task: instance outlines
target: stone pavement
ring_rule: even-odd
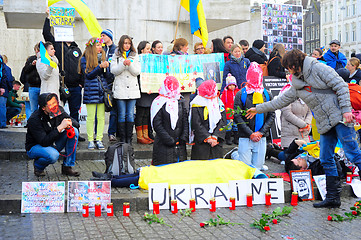
[[[258,221],[263,213],[270,213],[277,207],[289,206],[289,204],[279,204],[268,207],[261,205],[257,205],[251,208],[243,207],[237,207],[235,211],[224,208],[217,209],[214,214],[205,209],[198,210],[189,217],[186,217],[179,223],[181,217],[180,213],[173,215],[169,210],[161,210],[159,217],[164,218],[165,223],[170,224],[172,228],[155,223],[150,225],[141,219],[145,211],[130,211],[130,217],[124,217],[118,210],[113,217],[102,216],[96,219],[92,213],[88,218],[83,218],[80,213],[50,214],[30,214],[4,215],[0,216],[0,239],[78,239],[193,239],[286,239],[286,235],[296,239],[332,239],[337,240],[341,239],[354,240],[359,239],[361,219],[356,219],[350,222],[327,222],[327,215],[336,213],[342,215],[358,200],[354,198],[342,198],[342,205],[340,209],[316,209],[312,207],[312,201],[302,202],[294,208],[288,217],[282,217],[282,222],[276,225],[270,224],[271,230],[266,233],[262,233],[257,229],[249,227],[255,217]],[[199,223],[217,217],[217,213],[227,221],[243,223],[243,225],[210,227],[200,228]]]

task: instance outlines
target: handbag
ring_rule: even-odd
[[[105,89],[101,80],[99,76],[97,76],[97,78],[100,84],[103,91],[104,101],[105,108],[105,112],[110,112],[113,106],[113,94],[111,90],[107,89]]]
[[[65,100],[69,99],[71,95],[68,89],[65,85],[64,83],[64,86],[60,86],[59,93],[60,91],[60,99],[64,101],[65,103]]]

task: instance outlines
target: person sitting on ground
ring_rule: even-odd
[[[332,40],[329,45],[330,48],[329,49],[323,56],[328,66],[329,66],[336,70],[340,68],[344,68],[346,66],[347,62],[347,60],[344,54],[343,54],[339,51],[340,47],[340,41],[336,40]]]
[[[13,84],[13,88],[9,93],[7,100],[7,108],[6,113],[7,121],[8,121],[17,115],[21,113],[23,106],[24,108],[25,102],[23,101],[18,101],[17,99],[18,97],[17,92],[20,88],[21,87],[21,83],[18,81],[14,81]]]
[[[70,176],[78,176],[81,174],[71,168],[75,165],[76,152],[78,141],[79,131],[78,133],[79,124],[76,120],[72,119],[62,108],[59,104],[58,96],[54,93],[44,93],[39,96],[39,109],[34,112],[29,119],[26,137],[25,147],[29,158],[34,159],[34,174],[39,177],[45,176],[44,170],[48,165],[53,164],[58,160],[61,150],[65,148],[65,154],[61,170],[62,174]],[[67,130],[74,130],[74,136],[71,138],[67,136]]]

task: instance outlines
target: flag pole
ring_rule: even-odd
[[[180,13],[181,9],[181,5],[180,3],[179,8],[177,20],[176,31],[175,30],[174,42],[176,39],[177,33],[179,21]]]

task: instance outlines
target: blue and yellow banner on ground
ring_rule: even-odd
[[[222,82],[223,71],[225,63],[223,53],[215,53],[217,54],[195,55],[197,54],[189,55],[174,55],[176,56],[166,55],[144,54],[140,55],[141,69],[141,91],[144,93],[158,93],[161,84],[168,75],[176,77],[180,81],[181,92],[193,92],[195,89],[195,80],[199,77],[206,80],[214,79],[219,86]]]

